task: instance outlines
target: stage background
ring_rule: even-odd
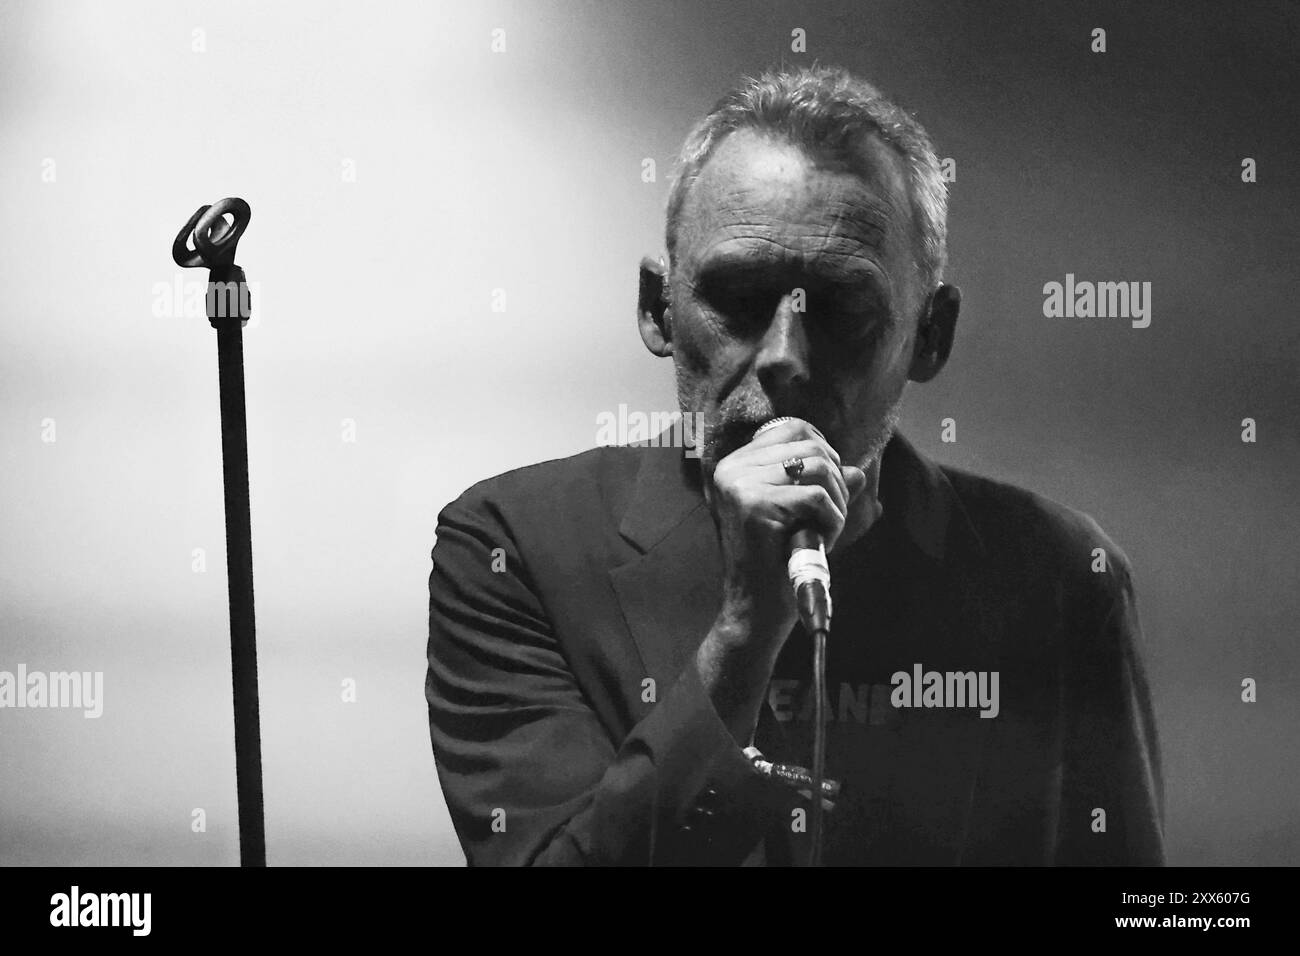
[[[97,721],[68,710],[0,710],[0,864],[232,864],[238,862],[215,333],[158,291],[207,277],[171,264],[171,239],[196,206],[237,194],[254,210],[238,255],[257,291],[244,338],[269,862],[273,864],[463,864],[434,773],[423,696],[430,559],[437,510],[480,477],[593,446],[600,412],[674,408],[671,368],[645,352],[633,327],[638,259],[662,251],[662,217],[672,159],[689,126],[741,73],[816,60],[857,70],[918,116],[958,172],[951,189],[949,278],[965,292],[956,350],[942,378],[909,391],[902,430],[936,459],[1023,485],[1092,514],[1133,559],[1165,769],[1168,853],[1171,864],[1300,863],[1296,593],[1298,342],[1290,289],[1297,259],[1297,6],[1292,3],[613,3],[8,3],[0,8],[0,222],[5,228],[0,329],[0,669],[103,671],[105,704]],[[1151,281],[1154,320],[1044,319],[1042,286],[1065,278]],[[1258,703],[1239,701],[1242,678],[1258,680]],[[1107,52],[1089,52],[1093,27],[1107,30]],[[957,420],[957,443],[939,441],[944,417]],[[1258,182],[1241,182],[1242,158],[1257,160]],[[1258,443],[1241,442],[1244,417],[1257,420]],[[793,29],[806,30],[807,54],[790,52]],[[207,832],[191,831],[193,809],[205,809]],[[642,182],[643,159],[656,160],[657,180]],[[491,52],[493,29],[504,29],[506,52]],[[493,289],[506,290],[506,312],[492,311]],[[345,679],[356,681],[356,703],[341,701]]]

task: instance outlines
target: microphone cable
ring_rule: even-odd
[[[813,690],[816,695],[814,707],[815,724],[812,775],[813,780],[812,791],[814,798],[812,810],[811,831],[812,848],[810,858],[810,865],[816,867],[822,866],[823,830],[824,815],[822,790],[825,771],[825,716],[824,712],[825,690],[825,658],[827,634],[825,630],[818,630],[813,636],[814,648],[813,659]]]

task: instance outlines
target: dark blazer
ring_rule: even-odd
[[[436,770],[469,865],[723,865],[791,862],[790,810],[802,797],[755,774],[714,709],[691,663],[720,606],[721,561],[716,532],[700,488],[699,463],[673,447],[604,447],[506,473],[475,485],[440,513],[432,561],[426,695]],[[896,433],[882,459],[880,495],[899,584],[883,599],[922,653],[939,642],[1001,673],[1002,704],[996,719],[965,719],[918,710],[902,712],[901,737],[883,774],[895,805],[875,860],[900,864],[1162,864],[1163,793],[1156,731],[1139,650],[1141,638],[1128,559],[1090,518],[1027,491],[930,462]],[[782,729],[765,702],[755,742],[766,753],[780,746]],[[1105,550],[1106,571],[1094,571],[1096,548]]]

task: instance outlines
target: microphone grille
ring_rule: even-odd
[[[788,421],[794,420],[793,416],[784,416],[769,420],[759,427],[754,433],[753,437],[756,437],[764,432],[775,426]]]

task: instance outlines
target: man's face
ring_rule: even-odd
[[[682,215],[670,288],[673,351],[680,408],[703,414],[701,458],[708,474],[720,459],[749,441],[755,428],[770,418],[787,415],[803,418],[820,429],[845,462],[863,465],[880,454],[894,427],[911,360],[917,317],[926,300],[912,258],[913,230],[903,160],[874,134],[861,140],[853,166],[813,157],[791,143],[751,129],[730,134],[716,149],[690,190]]]

